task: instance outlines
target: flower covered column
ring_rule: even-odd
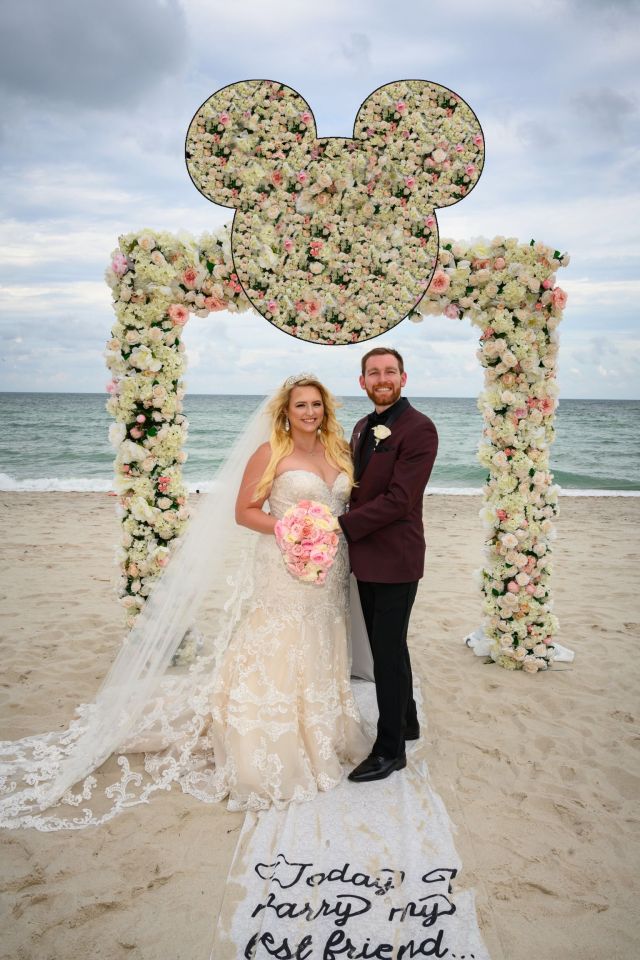
[[[551,554],[558,495],[549,467],[549,450],[554,438],[554,415],[557,404],[556,362],[558,350],[558,327],[567,296],[555,283],[555,271],[568,263],[569,257],[540,243],[519,244],[515,239],[496,238],[471,244],[443,242],[438,266],[427,295],[420,305],[422,313],[443,313],[452,318],[466,316],[481,330],[478,358],[485,370],[485,387],[477,402],[485,421],[478,459],[489,470],[484,488],[485,502],[481,514],[487,533],[486,556],[481,576],[485,631],[492,641],[492,656],[502,667],[536,672],[547,667],[553,656],[553,638],[559,626],[552,610],[550,586]]]
[[[185,353],[181,332],[192,311],[203,317],[212,311],[250,309],[234,274],[226,228],[216,235],[204,235],[198,248],[194,240],[151,231],[122,236],[105,275],[113,294],[116,317],[106,351],[106,361],[112,375],[107,408],[117,422],[110,428],[110,439],[115,449],[115,490],[118,495],[124,537],[117,557],[122,571],[120,594],[128,613],[127,625],[131,625],[149,593],[155,577],[168,562],[171,546],[184,528],[189,515],[186,490],[182,478],[182,465],[188,456],[184,450],[188,424],[183,412]]]

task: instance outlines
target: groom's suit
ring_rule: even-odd
[[[412,673],[406,637],[409,619],[419,580],[424,574],[425,542],[422,516],[424,491],[436,457],[438,440],[436,428],[430,419],[412,407],[403,397],[381,414],[373,413],[356,423],[351,442],[357,485],[353,488],[348,511],[338,519],[348,541],[351,567],[357,579],[363,613],[372,650],[379,712],[378,733],[371,754],[392,758],[404,754],[404,732],[417,726],[416,708],[412,693]],[[376,423],[384,423],[391,435],[376,443],[373,432]]]

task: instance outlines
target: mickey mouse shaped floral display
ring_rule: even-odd
[[[457,94],[437,84],[421,80],[398,81],[380,87],[364,101],[355,119],[354,138],[317,138],[314,117],[306,101],[294,90],[276,81],[254,80],[235,83],[216,92],[204,102],[191,121],[186,140],[186,164],[196,188],[211,201],[236,209],[232,231],[233,283],[240,283],[250,301],[265,318],[282,330],[301,339],[326,344],[359,342],[380,335],[409,315],[426,291],[435,268],[438,249],[438,230],[434,209],[457,203],[474,187],[482,171],[484,152],[482,131],[474,112]]]

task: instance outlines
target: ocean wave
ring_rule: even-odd
[[[5,473],[0,473],[0,491],[5,492],[109,492],[113,490],[113,481],[99,478],[28,478],[19,480]]]
[[[113,481],[99,478],[30,478],[19,480],[5,473],[0,473],[0,492],[113,492]],[[585,497],[640,497],[640,490],[587,489],[560,487],[560,496]],[[482,489],[474,487],[452,486],[441,487],[429,486],[425,492],[425,496],[441,495],[458,496],[482,496]],[[212,492],[216,484],[215,480],[196,481],[187,481],[187,490],[191,494]]]

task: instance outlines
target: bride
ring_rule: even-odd
[[[348,643],[349,568],[346,543],[341,535],[337,555],[322,586],[298,580],[287,570],[274,535],[276,520],[302,499],[321,501],[337,516],[344,511],[354,479],[350,452],[335,414],[335,399],[315,377],[304,374],[288,379],[251,422],[217,477],[215,489],[204,502],[126,639],[94,703],[82,706],[68,730],[0,744],[1,797],[0,826],[31,826],[44,830],[76,828],[104,822],[128,806],[147,801],[152,793],[178,783],[183,791],[209,803],[227,798],[230,810],[257,809],[304,801],[337,785],[343,777],[342,763],[357,763],[367,755],[370,738],[365,734],[351,688]],[[251,540],[209,650],[200,654],[187,672],[171,669],[172,658],[212,585],[228,576],[234,522],[249,531]],[[122,775],[95,799],[96,769],[116,751]],[[83,816],[68,818],[45,810],[82,806]],[[128,755],[145,752],[144,769],[132,771]],[[79,794],[70,789],[83,780]]]

